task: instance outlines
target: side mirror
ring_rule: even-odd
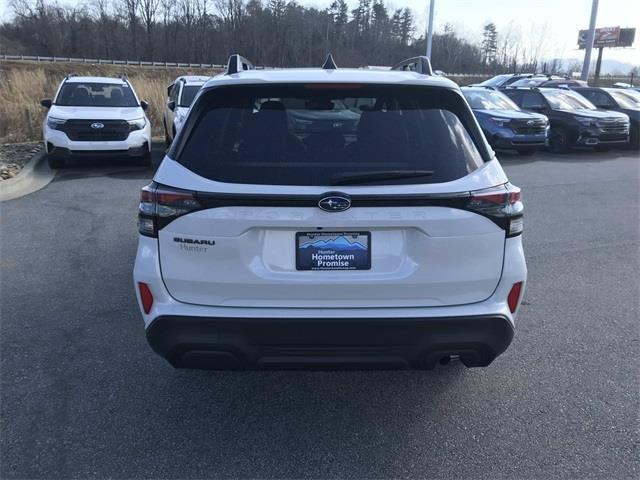
[[[175,110],[176,106],[176,102],[174,101],[169,101],[167,105],[170,110],[173,111]]]
[[[149,105],[147,101],[142,100],[140,103],[141,108],[146,111],[148,109]]]
[[[537,112],[541,112],[545,111],[545,106],[541,105],[535,105],[530,107],[529,106],[529,110],[532,110]]]
[[[48,109],[51,108],[52,104],[52,100],[50,99],[44,99],[40,101],[41,106],[42,106]]]

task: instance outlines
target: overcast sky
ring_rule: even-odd
[[[509,29],[520,34],[524,41],[529,37],[537,35],[545,28],[546,54],[549,57],[566,58],[583,58],[583,52],[577,50],[577,41],[578,30],[588,28],[592,0],[436,0],[435,32],[442,31],[445,23],[451,23],[460,35],[472,40],[478,40],[482,32],[482,26],[488,22],[495,22],[500,33]],[[617,60],[640,66],[640,0],[599,0],[597,27],[611,26],[634,27],[639,31],[636,37],[636,46],[630,49],[605,49],[604,59]],[[414,10],[420,32],[425,30],[428,0],[389,0],[384,3],[391,9],[407,6]],[[333,0],[297,0],[300,4],[323,8],[329,5]],[[0,0],[0,18],[7,19],[10,13],[8,6],[9,0]],[[352,7],[357,1],[347,0]],[[60,0],[63,4],[74,0]]]

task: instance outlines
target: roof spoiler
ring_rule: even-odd
[[[229,58],[226,70],[226,74],[229,75],[241,72],[241,71],[254,70],[255,68],[253,64],[250,61],[238,54],[232,54]]]
[[[402,61],[394,65],[390,70],[410,71],[414,71],[421,74],[432,76],[433,72],[429,58],[425,56],[417,56]]]

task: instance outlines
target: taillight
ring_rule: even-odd
[[[160,185],[153,182],[142,188],[140,195],[140,201],[138,211],[138,230],[143,235],[153,237],[157,237],[158,231],[175,219],[183,215],[200,209],[201,207],[193,192]]]
[[[486,189],[471,192],[470,198],[467,208],[470,210],[490,218],[504,229],[507,237],[513,237],[523,233],[523,212],[524,208],[521,199],[521,192],[519,188],[507,183],[503,185]]]

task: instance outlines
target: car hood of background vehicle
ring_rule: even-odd
[[[498,118],[515,119],[547,119],[544,115],[536,113],[524,111],[514,110],[498,110],[478,109],[474,109],[474,113],[475,112]]]
[[[67,119],[85,119],[108,120],[131,120],[139,118],[144,115],[143,110],[139,107],[85,107],[57,106],[53,105],[49,111],[49,115],[56,118]]]
[[[639,121],[640,119],[640,105],[638,108],[634,109],[621,108],[617,110],[618,112],[623,113],[630,117],[630,119],[635,119],[633,120]]]

